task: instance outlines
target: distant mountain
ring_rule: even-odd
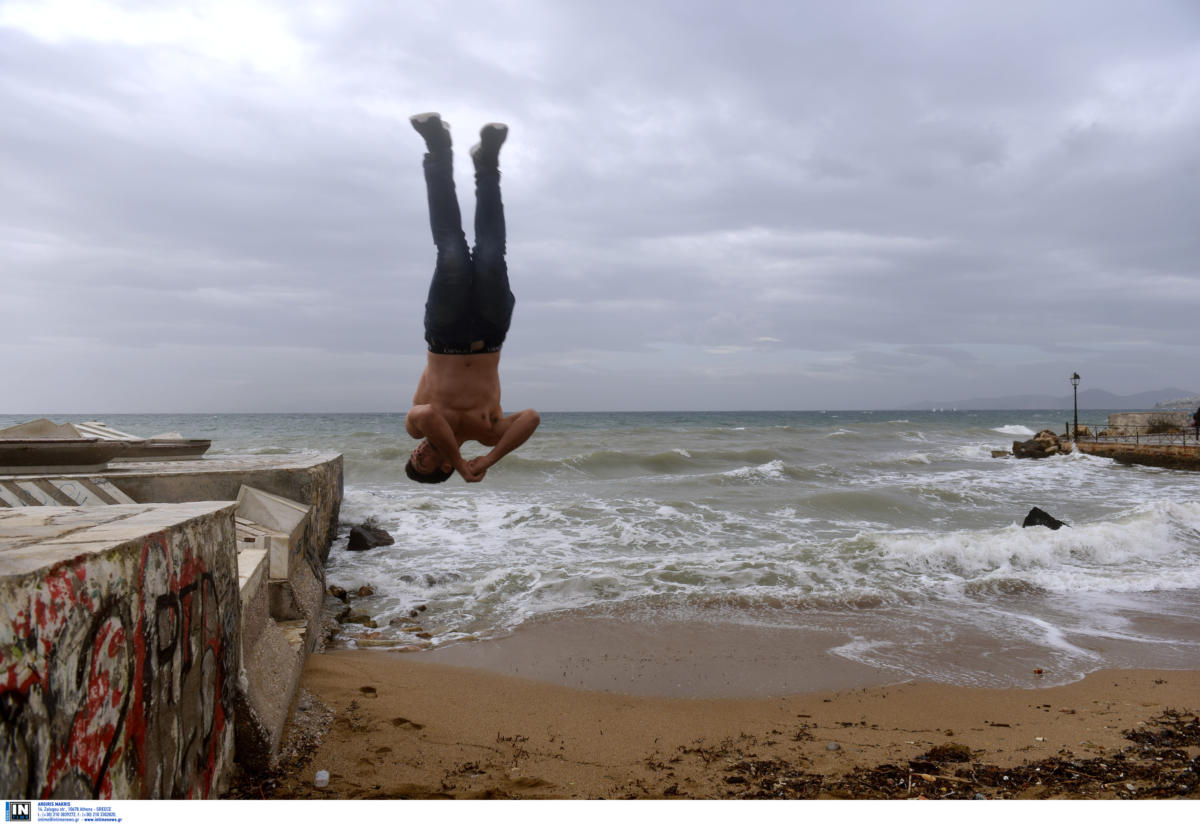
[[[1030,394],[992,397],[981,397],[950,401],[928,401],[902,407],[911,410],[935,409],[1009,410],[1024,409],[1073,409],[1073,395],[1054,396],[1047,394]],[[1079,409],[1128,410],[1151,410],[1159,403],[1168,402],[1195,395],[1196,393],[1176,388],[1167,388],[1129,395],[1119,395],[1100,389],[1088,389],[1078,392]]]

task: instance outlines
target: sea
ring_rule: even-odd
[[[145,436],[168,432],[214,441],[209,455],[306,455],[336,451],[345,457],[344,525],[328,559],[327,582],[352,590],[369,585],[375,593],[354,602],[374,616],[373,642],[411,643],[409,615],[418,609],[427,647],[439,648],[503,638],[534,622],[589,615],[648,624],[674,622],[833,634],[828,654],[875,668],[893,679],[998,687],[1069,682],[1102,668],[1192,669],[1200,666],[1200,476],[1186,471],[1122,465],[1078,453],[1030,461],[992,455],[1046,428],[1064,432],[1069,411],[922,411],[669,412],[543,413],[541,427],[527,444],[491,469],[483,483],[467,485],[456,476],[438,487],[410,483],[402,469],[411,445],[402,414],[76,415]],[[395,544],[357,553],[346,550],[349,526],[369,520],[393,535]],[[1069,525],[1057,530],[1021,525],[1035,505]],[[1080,423],[1102,423],[1108,413],[1089,411]],[[0,428],[26,419],[0,416]]]

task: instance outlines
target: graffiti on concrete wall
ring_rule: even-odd
[[[10,621],[0,638],[0,792],[10,798],[203,797],[215,794],[214,779],[232,754],[232,704],[236,684],[238,615],[236,561],[200,556],[186,540],[174,548],[164,532],[143,539],[139,551],[94,555],[53,567],[42,577],[4,595]]]

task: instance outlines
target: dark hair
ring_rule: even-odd
[[[417,471],[410,457],[406,463],[405,469],[406,474],[409,478],[420,483],[431,484],[441,483],[447,480],[453,473],[453,469],[449,470],[443,470],[440,468],[428,474],[422,474]]]

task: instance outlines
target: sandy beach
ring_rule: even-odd
[[[646,695],[552,683],[545,670],[520,676],[497,672],[502,645],[474,644],[475,666],[457,666],[420,654],[361,649],[334,649],[309,657],[280,769],[271,775],[243,777],[228,796],[236,798],[557,799],[898,798],[1103,798],[1200,797],[1200,671],[1103,670],[1071,684],[1040,688],[985,689],[921,683],[844,687],[779,696],[693,697]],[[656,678],[641,681],[643,691],[684,692],[670,683],[690,671],[701,694],[728,669],[712,656],[700,667],[693,656],[666,656]],[[616,680],[631,671],[628,659],[592,668]],[[813,683],[848,682],[865,674],[845,671],[824,675]],[[322,769],[331,773],[328,787],[314,787],[314,774]]]

